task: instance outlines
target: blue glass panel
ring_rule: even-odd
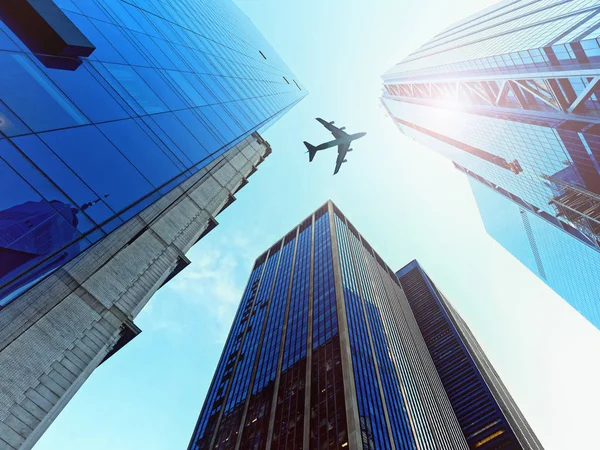
[[[68,11],[72,11],[76,12],[81,13],[81,11],[73,2],[73,0],[53,0],[56,5],[63,9],[64,9]]]
[[[138,125],[129,121],[116,121],[99,125],[100,129],[106,136],[121,152],[135,168],[139,171],[156,187],[161,185],[177,175],[180,171],[167,156]]]
[[[89,232],[97,226],[87,215],[84,211],[94,207],[96,203],[90,202],[81,205],[77,205],[70,199],[28,159],[19,151],[15,145],[5,141],[4,143],[0,143],[0,153],[6,162],[44,198],[52,202],[59,202],[66,205],[70,205],[70,210],[59,210],[59,212],[66,212],[65,219],[71,221],[73,210],[77,216],[77,229],[82,232]]]
[[[42,131],[84,124],[89,122],[74,104],[50,81],[46,75],[40,72],[38,66],[27,56],[23,54],[0,52],[0,86],[2,86],[2,100],[9,107],[34,131]],[[52,110],[52,114],[47,113]]]
[[[96,49],[90,56],[90,60],[97,60],[105,62],[109,62],[125,64],[125,60],[121,54],[116,49],[113,45],[93,24],[88,17],[77,14],[66,12],[69,18],[88,38],[96,47]]]
[[[148,66],[149,64],[142,54],[132,45],[130,41],[119,28],[111,24],[96,20],[92,20],[93,25],[103,34],[105,38],[117,48],[119,53],[123,56],[128,64],[142,66]]]
[[[205,125],[202,119],[201,112],[208,108],[199,108],[195,110],[188,110],[178,111],[176,115],[194,135],[203,145],[208,152],[211,153],[219,149],[223,145],[226,143],[221,139],[219,141]]]
[[[99,19],[103,21],[110,22],[111,20],[98,6],[95,1],[91,0],[72,0],[83,14],[91,18]]]
[[[232,140],[235,136],[227,121],[231,122],[231,119],[226,115],[225,111],[221,108],[216,108],[215,106],[212,106],[205,108],[204,113],[209,117],[214,128],[223,136],[225,141],[228,142]]]
[[[196,139],[177,117],[175,113],[168,113],[164,114],[158,114],[153,117],[160,127],[166,132],[168,131],[169,136],[193,163],[203,160],[208,154],[201,143]]]
[[[84,66],[73,73],[62,70],[52,70],[47,73],[52,80],[83,112],[91,121],[98,122],[122,119],[130,116],[109,93],[106,88],[97,81],[97,79],[90,74],[88,67],[93,70],[91,66]]]
[[[172,63],[174,68],[180,71],[185,71],[190,69],[185,63],[178,53],[175,47],[171,44],[162,39],[156,38],[154,40],[157,45],[169,59]]]
[[[174,33],[169,22],[166,21],[155,16],[150,16],[150,19],[163,39],[168,42],[179,42],[180,40],[177,34]],[[163,8],[162,12],[167,19],[168,12]],[[162,5],[156,5],[159,7]]]
[[[0,31],[2,31],[17,47],[17,52],[20,48],[20,50],[27,53],[28,49],[5,24],[1,21],[0,22]],[[7,50],[16,50],[13,48],[7,48]],[[9,42],[6,44],[11,45]]]
[[[184,95],[190,105],[195,106],[202,106],[207,104],[207,103],[197,90],[194,87],[183,73],[176,71],[169,70],[165,72],[172,79],[174,84],[178,87],[179,91]]]
[[[0,50],[17,51],[19,50],[19,48],[11,38],[1,29],[1,24],[0,26]]]
[[[157,191],[141,198],[134,203],[126,210],[119,214],[119,217],[125,222],[136,215],[142,211],[147,207],[151,205],[161,197],[161,192]]]
[[[136,71],[152,89],[171,110],[183,109],[189,106],[187,103],[182,100],[182,96],[173,88],[173,84],[169,78],[163,73],[157,69],[151,68],[144,68],[140,67],[135,69]]]
[[[105,66],[103,63],[95,62],[90,62],[93,69],[90,69],[91,72],[96,71],[97,77],[101,79],[105,83],[110,86],[114,96],[121,100],[120,103],[123,108],[131,115],[144,115],[145,111],[131,94],[125,89]]]
[[[0,190],[3,194],[0,199],[0,285],[24,270],[33,267],[58,250],[62,249],[81,235],[77,230],[77,212],[71,209],[71,205],[56,200],[47,202],[11,168],[0,158]],[[46,271],[57,267],[80,250],[71,246],[44,263]],[[70,216],[70,220],[66,220],[65,216]]]
[[[50,178],[57,184],[59,188],[69,196],[77,205],[81,205],[98,200],[98,196],[75,173],[59,158],[35,135],[30,135],[12,139],[13,141],[26,156]],[[89,208],[87,212],[96,223],[101,223],[113,216],[114,212],[102,201],[94,204],[94,208]]]
[[[155,116],[146,116],[141,118],[148,128],[150,128],[160,141],[164,143],[179,163],[186,168],[191,167],[193,164],[189,158],[175,142],[161,127],[155,119],[161,115]]]
[[[4,24],[0,24],[0,143],[15,143],[3,155],[9,164],[24,176],[46,202],[57,201],[70,207],[57,213],[70,223],[70,210],[76,211],[78,229],[95,241],[168,191],[226,149],[226,143],[239,142],[243,135],[240,130],[255,131],[273,105],[270,95],[278,91],[266,82],[248,82],[247,78],[269,80],[277,70],[288,71],[274,53],[269,54],[269,64],[247,58],[248,53],[256,54],[255,48],[269,48],[265,41],[229,1],[183,2],[184,8],[171,2],[104,0],[54,0],[57,4],[96,47],[92,54],[67,70],[46,68]],[[15,285],[16,290],[28,285],[54,269],[27,268],[27,282]],[[232,105],[218,111],[205,107],[209,104],[238,101],[251,96],[257,98],[247,104],[253,111],[244,112],[246,104]],[[9,291],[0,291],[0,304],[15,296],[4,296]],[[84,249],[83,245],[65,244],[72,249]]]
[[[105,198],[106,203],[115,211],[120,211],[152,190],[152,186],[128,160],[93,126],[89,126],[45,133],[40,136],[73,171],[82,177],[99,198]]]
[[[10,137],[13,136],[30,133],[32,131],[8,108],[4,103],[0,102],[0,132],[5,135]]]
[[[132,67],[122,65],[110,64],[105,64],[105,66],[130,96],[134,98],[136,103],[129,105],[141,114],[145,113],[150,114],[163,112],[169,110],[166,106],[160,99],[140,77]],[[143,112],[136,108],[137,104],[143,108]]]
[[[156,43],[152,37],[145,34],[133,32],[133,33],[142,46],[147,57],[152,63],[152,65],[159,68],[168,69],[176,69],[173,63],[163,51]]]
[[[182,161],[174,150],[178,147],[169,139],[167,138],[165,134],[161,132],[160,128],[155,125],[151,128],[148,124],[154,122],[148,122],[144,119],[151,119],[151,116],[145,116],[147,117],[134,119],[135,122],[146,134],[163,152],[172,163],[178,170],[178,172],[184,171],[188,168]]]
[[[219,102],[219,98],[214,94],[204,82],[201,75],[193,74],[194,78],[190,81],[202,94],[202,95],[208,104],[214,104]],[[188,74],[188,78],[190,78],[192,74]]]

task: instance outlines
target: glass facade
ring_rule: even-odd
[[[339,448],[348,442],[348,438],[342,368],[337,306],[333,275],[332,242],[329,213],[326,205],[316,212],[314,216],[313,279],[312,322],[312,357],[310,379],[310,441],[309,448],[330,449]]]
[[[466,439],[470,449],[541,449],[542,447],[510,397],[504,398],[500,393],[506,391],[498,377],[493,370],[485,369],[491,366],[473,339],[473,345],[467,335],[472,336],[464,324],[456,319],[457,314],[415,260],[396,273],[400,281],[448,396]],[[495,398],[492,389],[497,393]]]
[[[344,296],[347,314],[353,366],[357,392],[363,394],[358,396],[358,402],[363,448],[368,449],[386,448],[390,447],[390,438],[387,431],[386,415],[384,411],[384,399],[379,389],[380,382],[375,369],[375,355],[372,348],[373,344],[369,338],[368,321],[365,312],[365,306],[366,294],[361,295],[362,289],[369,290],[369,300],[373,301],[372,287],[366,284],[371,280],[365,280],[365,269],[360,247],[356,234],[351,232],[340,217],[336,215],[336,227],[340,248],[340,257],[342,261],[342,277],[344,289]],[[379,312],[375,309],[374,314],[369,315],[378,319],[378,326],[381,322],[381,318],[377,316]],[[388,397],[391,405],[395,404],[393,397]],[[378,333],[383,332],[379,326]]]
[[[298,228],[297,247],[291,287],[284,346],[282,354],[281,370],[278,390],[276,394],[275,414],[272,441],[272,449],[302,448],[304,435],[305,388],[308,323],[308,314],[309,304],[308,299],[310,284],[312,241],[312,218],[308,218]]]
[[[476,202],[487,233],[560,295],[567,299],[578,299],[570,304],[600,329],[600,305],[597,300],[600,291],[600,253],[590,244],[583,244],[581,235],[574,236],[564,228],[562,222],[551,216],[540,212],[517,198],[504,195],[484,180],[470,174],[469,179]]]
[[[5,305],[23,290],[84,251],[247,136],[270,125],[307,94],[305,90],[245,15],[231,1],[203,0],[54,0],[52,7],[94,45],[89,56],[42,53],[4,7],[0,7],[0,135],[0,306]]]
[[[328,202],[309,217],[257,259],[189,446],[192,450],[224,448],[255,449],[468,449],[467,445],[420,332],[396,276],[332,202]]]
[[[590,257],[589,246],[600,252],[600,64],[600,30],[597,18],[600,7],[594,0],[559,1],[555,0],[528,1],[519,0],[501,2],[445,30],[383,75],[384,87],[382,101],[400,130],[450,159],[463,171],[496,187],[503,195],[518,199],[543,216],[548,216],[564,230],[566,236],[550,245],[557,250],[566,245],[586,263],[591,277],[579,280],[588,286],[580,290],[592,291],[598,284],[599,265],[596,257]],[[563,289],[560,282],[551,282],[541,277],[593,323],[600,324],[600,318],[575,289]]]

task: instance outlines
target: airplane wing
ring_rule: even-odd
[[[333,121],[332,123],[326,121],[321,118],[316,118],[317,122],[318,121],[333,134],[333,136],[337,139],[341,137],[347,136],[347,133],[337,127],[333,125]]]
[[[349,147],[349,143],[345,144],[343,144],[338,146],[338,155],[334,172],[334,175],[338,173],[341,167],[345,160]]]

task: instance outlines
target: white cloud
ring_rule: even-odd
[[[247,233],[243,235],[238,233],[212,240],[210,235],[190,251],[188,256],[192,263],[168,284],[166,288],[176,293],[179,298],[197,307],[203,312],[215,319],[220,336],[219,340],[224,339],[229,328],[240,301],[253,261],[260,253],[253,243],[251,236]]]

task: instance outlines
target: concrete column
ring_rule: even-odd
[[[289,315],[295,268],[297,250],[298,246],[299,232],[299,225],[296,229],[294,245],[294,249],[292,257],[289,285],[287,294],[286,307],[284,318],[284,323],[282,331],[281,345],[280,345],[277,368],[270,414],[268,432],[265,450],[270,450],[271,448],[274,429],[274,424],[277,405],[278,394],[280,385],[284,351],[287,333],[287,326]]]
[[[343,288],[341,266],[338,243],[338,239],[335,226],[333,205],[331,201],[328,201],[328,209],[333,261],[333,270],[336,299],[336,305],[340,343],[342,372],[344,384],[344,390],[349,449],[363,450],[361,435],[357,396],[352,361],[348,324],[347,319]]]
[[[373,359],[380,397],[382,401],[382,405],[384,412],[384,416],[389,439],[392,449],[395,450],[396,447],[390,423],[388,408],[386,400],[386,396],[381,378],[379,364],[373,339],[371,327],[365,303],[367,301],[359,281],[358,286],[360,295],[363,300],[362,303],[362,309],[365,317],[365,321],[369,343]],[[367,275],[372,288],[374,298],[378,298],[378,294],[374,285],[371,271],[369,269],[369,262],[364,254],[358,256],[351,248],[355,267],[355,272],[358,277],[358,266],[357,259],[362,258],[367,271]],[[359,234],[358,240],[360,245],[359,251],[366,252],[362,238]]]
[[[309,305],[307,326],[308,324],[307,341],[306,364],[305,393],[304,424],[303,449],[310,449],[310,428],[311,406],[311,386],[312,364],[313,319],[314,285],[314,264],[315,224],[315,216],[313,212],[312,218],[311,231],[311,247],[310,264],[309,287],[309,294],[308,299]]]

